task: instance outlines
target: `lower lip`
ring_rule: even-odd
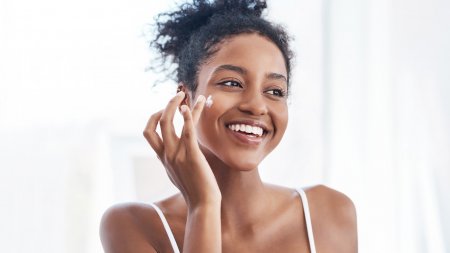
[[[239,142],[243,144],[255,146],[260,144],[262,142],[263,138],[264,135],[260,137],[252,136],[245,134],[241,132],[237,132],[227,128],[227,132],[234,137],[234,139],[238,140]]]

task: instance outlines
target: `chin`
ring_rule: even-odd
[[[251,171],[257,169],[262,159],[261,157],[251,157],[244,155],[240,156],[240,157],[235,154],[228,152],[224,154],[220,152],[214,152],[208,149],[203,146],[201,146],[202,151],[210,164],[221,164],[224,166],[228,167],[233,170],[240,171]]]
[[[251,171],[257,169],[260,163],[260,161],[256,162],[248,161],[250,160],[247,160],[243,161],[232,161],[230,164],[230,168],[240,171]]]
[[[244,155],[238,156],[235,154],[229,154],[218,158],[224,163],[231,169],[237,171],[251,171],[257,169],[262,161],[264,157],[259,156],[261,155],[252,156],[248,156]]]

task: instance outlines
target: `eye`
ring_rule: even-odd
[[[286,91],[285,91],[282,89],[272,89],[270,90],[269,90],[265,93],[269,93],[268,94],[280,97],[285,97],[286,95]]]
[[[239,82],[232,80],[229,80],[221,82],[218,84],[230,87],[242,87],[242,86]]]

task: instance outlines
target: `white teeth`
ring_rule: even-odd
[[[258,136],[262,136],[263,132],[263,130],[261,127],[248,125],[242,124],[231,124],[233,125],[228,125],[228,128],[234,131],[239,131],[251,134],[254,134]]]
[[[252,128],[252,133],[256,135],[260,135],[259,129],[261,129],[261,128],[254,126]]]

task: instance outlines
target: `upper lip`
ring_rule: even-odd
[[[226,127],[227,126],[234,124],[242,124],[259,127],[263,129],[264,133],[266,133],[270,131],[270,130],[266,123],[260,121],[245,119],[242,119],[238,120],[234,120],[226,123]]]

